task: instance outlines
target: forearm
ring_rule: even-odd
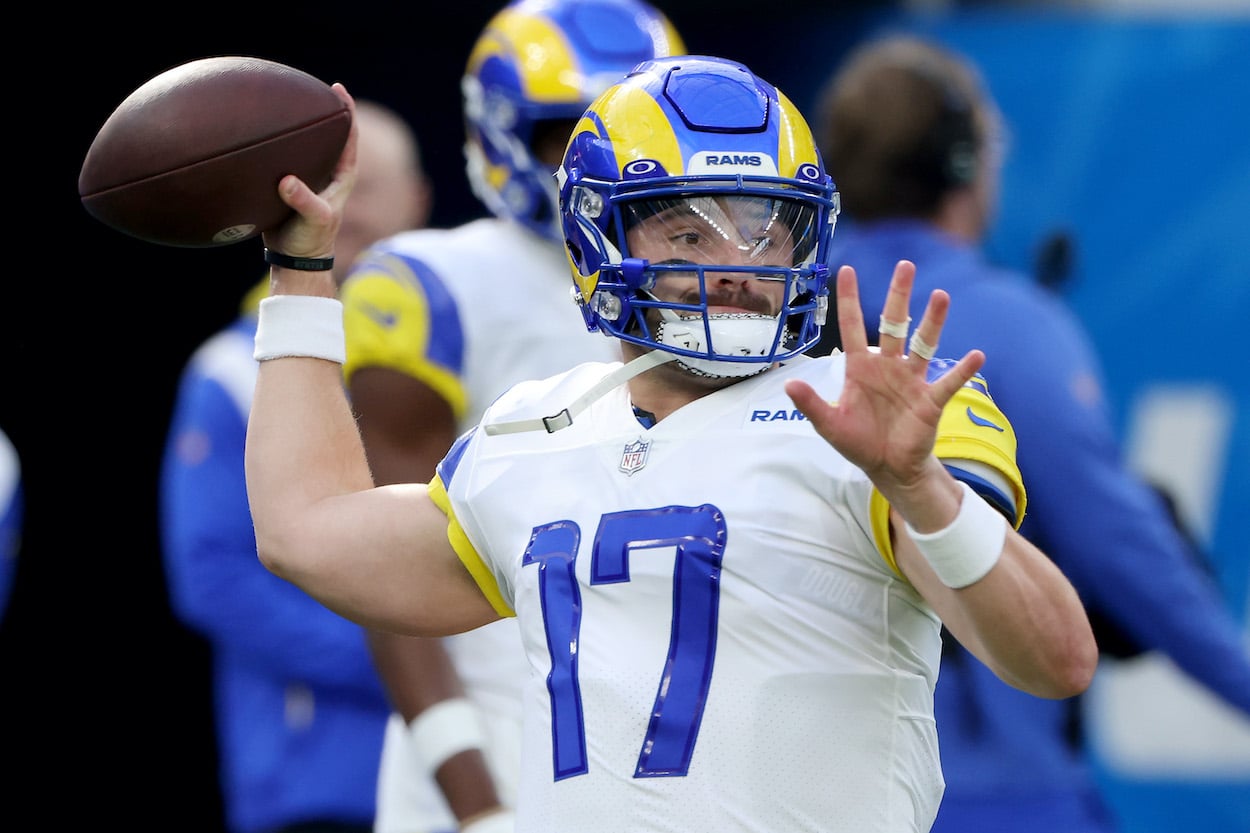
[[[1006,683],[1042,698],[1066,698],[1086,690],[1097,666],[1097,649],[1085,610],[1072,586],[1050,560],[1019,535],[1009,531],[998,563],[983,579],[954,593],[967,625],[969,648]]]
[[[1039,697],[1062,698],[1078,694],[1088,687],[1097,664],[1097,649],[1086,613],[1074,588],[1047,557],[1009,527],[996,535],[992,562],[985,573],[969,583],[954,588],[940,577],[922,550],[906,531],[900,516],[894,514],[895,554],[901,568],[960,642],[1008,684]],[[963,500],[981,500],[968,491]]]
[[[245,458],[249,499],[261,560],[281,575],[288,560],[310,545],[315,552],[319,526],[324,523],[317,503],[331,497],[371,488],[372,482],[350,410],[342,388],[339,365],[313,358],[286,358],[263,363],[259,370],[249,424]]]
[[[406,722],[405,742],[412,744],[415,756],[437,783],[449,807],[460,823],[502,808],[483,749],[486,737],[474,705],[467,700],[457,672],[440,639],[410,637],[379,631],[370,631],[369,642],[375,665],[394,707]]]
[[[440,701],[464,696],[464,690],[450,657],[439,638],[412,637],[385,631],[370,630],[367,637],[374,664],[395,710],[409,723],[428,707]]]
[[[341,363],[311,356],[342,349],[341,311],[335,321],[334,281],[330,271],[304,273],[275,267],[272,280],[273,296],[262,303],[256,350],[260,362],[248,424],[245,457],[247,488],[260,557],[267,567],[287,579],[302,571],[334,537],[323,535],[318,527],[334,524],[334,514],[317,510],[322,500],[371,488],[373,484],[359,436],[341,381]],[[320,317],[300,308],[292,312],[287,302],[306,300],[320,305]],[[323,338],[316,338],[319,319],[331,331]]]

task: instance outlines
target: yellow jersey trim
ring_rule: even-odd
[[[970,383],[962,387],[947,404],[940,417],[934,453],[941,460],[973,460],[989,466],[1005,478],[1012,489],[1016,507],[1015,518],[1009,519],[1016,530],[1024,519],[1027,500],[1026,491],[1016,459],[1017,440],[1013,427],[985,390],[976,383]],[[897,576],[904,578],[898,567],[890,532],[890,504],[874,487],[869,498],[869,514],[871,529],[877,548],[885,562]]]
[[[460,561],[470,573],[479,588],[498,614],[505,617],[515,617],[516,613],[506,602],[492,573],[467,537],[463,529],[455,517],[444,484],[436,474],[427,485],[427,490],[431,498],[448,519],[447,536]]]

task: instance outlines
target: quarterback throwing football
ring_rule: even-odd
[[[686,55],[646,62],[592,103],[570,138],[557,182],[576,299],[589,329],[619,339],[623,362],[593,362],[509,389],[448,452],[431,483],[374,487],[343,386],[341,310],[328,269],[342,205],[354,177],[351,139],[332,183],[318,195],[293,176],[279,190],[298,216],[264,238],[269,249],[300,259],[302,269],[275,267],[256,340],[260,368],[249,427],[246,473],[261,560],[333,609],[365,625],[419,635],[447,635],[516,615],[529,667],[516,828],[519,833],[698,831],[893,833],[929,830],[944,789],[932,703],[944,625],[1005,681],[1038,697],[1066,698],[1087,688],[1097,661],[1097,648],[1077,594],[1049,560],[1015,531],[1026,509],[1010,422],[994,404],[975,349],[956,361],[935,358],[950,297],[935,290],[914,330],[906,317],[915,266],[899,262],[882,313],[880,347],[867,347],[854,270],[843,265],[834,282],[844,351],[817,360],[801,355],[818,338],[830,300],[828,251],[839,203],[804,120],[788,98],[738,62]]]

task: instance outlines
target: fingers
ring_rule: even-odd
[[[355,102],[342,83],[337,82],[332,85],[332,89],[340,99],[346,103],[352,114],[352,119],[348,137],[335,170],[332,186],[349,179],[354,181],[357,158],[358,134],[358,125],[355,119]]]
[[[879,346],[881,354],[890,357],[913,356],[919,360],[909,363],[918,375],[926,373],[929,360],[935,356],[950,307],[950,296],[945,290],[935,289],[930,294],[921,320],[914,331],[910,331],[910,302],[916,274],[916,264],[907,260],[898,260],[894,269],[879,323]],[[857,276],[852,266],[844,265],[838,269],[836,285],[838,320],[844,353],[867,350],[867,337],[859,297]],[[953,384],[950,396],[979,369],[984,360],[983,356],[964,378]]]
[[[909,312],[916,271],[914,263],[901,259],[895,267],[879,323],[879,342],[881,353],[887,356],[903,356],[909,354],[919,360],[912,363],[917,373],[923,373],[926,364],[936,355],[940,335],[945,323],[950,301],[948,293],[935,289],[930,295],[920,323],[908,338],[911,320]]]
[[[951,300],[946,290],[934,289],[930,294],[921,320],[909,337],[910,324],[909,307],[916,274],[915,263],[901,259],[895,266],[881,315],[879,359],[870,356],[870,363],[893,365],[901,358],[909,359],[903,363],[910,375],[926,378],[948,316]],[[847,264],[838,269],[836,282],[838,321],[844,353],[867,353],[868,347],[855,270]],[[942,408],[984,365],[985,357],[980,350],[972,350],[929,385],[930,398]],[[800,411],[816,424],[820,415],[828,415],[833,407],[806,384],[792,380],[785,389]]]
[[[293,174],[288,174],[279,181],[279,194],[282,200],[294,210],[299,211],[302,205],[306,205],[308,200],[314,194],[311,190],[300,178]]]
[[[283,178],[279,184],[280,196],[286,204],[302,214],[308,209],[316,210],[317,206],[311,199],[319,197],[333,203],[342,203],[354,184],[357,161],[358,127],[355,118],[355,101],[342,83],[337,82],[330,86],[333,91],[347,106],[352,115],[348,136],[335,168],[331,181],[318,195],[295,175],[289,175]]]
[[[785,382],[784,390],[798,409],[810,420],[814,420],[814,416],[820,408],[828,407],[829,403],[822,399],[812,386],[805,381],[798,379],[790,379]]]
[[[345,85],[340,82],[335,82],[330,86],[334,93],[346,104],[352,112],[354,117],[355,107],[354,98],[347,91]]]
[[[920,323],[912,334],[908,344],[908,353],[923,361],[916,364],[926,363],[935,356],[939,343],[939,337],[944,326],[950,302],[949,294],[942,290],[934,290],[930,296]]]
[[[836,279],[837,318],[843,353],[867,350],[867,340],[862,310],[860,306],[856,272],[850,265],[844,265],[839,268]]]
[[[930,384],[930,390],[934,403],[943,408],[961,387],[970,380],[984,366],[985,356],[982,351],[974,349],[968,352],[960,361],[941,376]]]
[[[879,327],[879,345],[882,354],[889,356],[901,356],[908,333],[910,321],[909,311],[911,290],[914,283],[916,269],[912,261],[900,260],[896,265],[891,280],[882,312]]]
[[[330,206],[323,200],[305,183],[298,177],[292,174],[284,177],[279,184],[279,193],[284,202],[302,217],[312,222],[324,223],[332,211]]]
[[[348,135],[329,184],[319,193],[313,191],[308,185],[295,175],[286,175],[279,183],[279,196],[295,213],[278,228],[267,231],[263,234],[265,245],[283,253],[311,257],[327,256],[333,253],[334,241],[347,199],[356,181],[358,128],[355,119],[355,102],[342,83],[334,83],[331,90],[346,104],[353,116]]]

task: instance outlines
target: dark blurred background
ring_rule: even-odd
[[[73,12],[32,9],[40,23],[28,29],[9,28],[13,44],[30,37],[28,58],[6,57],[10,165],[9,288],[0,301],[0,353],[7,376],[0,399],[0,423],[20,451],[26,484],[27,522],[10,605],[0,625],[0,755],[12,765],[0,802],[0,829],[23,817],[57,829],[106,820],[141,829],[217,830],[221,825],[211,724],[209,658],[203,643],[173,620],[166,599],[157,532],[157,472],[178,373],[198,343],[234,317],[241,295],[263,272],[259,239],[217,249],[166,249],[130,239],[92,219],[78,201],[77,175],[95,133],[116,106],[145,80],[175,65],[212,54],[256,55],[290,64],[327,81],[343,81],[356,96],[380,99],[406,114],[416,128],[436,187],[434,224],[453,225],[482,213],[463,176],[459,80],[471,43],[502,2],[470,0],[447,3],[319,2],[304,3],[164,4],[93,4]],[[664,5],[692,50],[748,60],[766,78],[793,63],[795,37],[822,2],[791,2],[784,17],[742,0],[682,0]]]
[[[178,373],[196,345],[234,317],[241,293],[264,272],[259,239],[213,250],[167,249],[132,240],[94,221],[80,205],[76,178],[90,142],[113,108],[145,80],[175,65],[208,55],[245,54],[281,61],[398,108],[417,129],[436,188],[434,225],[452,225],[481,214],[462,173],[459,78],[469,47],[500,2],[242,4],[206,6],[118,4],[74,11],[35,10],[36,26],[9,27],[10,55],[21,44],[24,58],[6,57],[10,168],[8,289],[0,301],[0,356],[8,375],[0,399],[0,422],[22,455],[28,517],[12,598],[0,626],[0,753],[11,765],[0,798],[0,829],[26,818],[53,829],[109,821],[140,829],[220,830],[211,719],[209,659],[203,643],[175,622],[167,605],[157,531],[157,472]],[[819,84],[849,46],[887,15],[905,13],[942,33],[971,32],[958,47],[989,52],[995,29],[942,25],[957,8],[990,14],[1030,4],[673,0],[662,3],[692,51],[739,59],[782,88],[807,113]],[[1090,171],[1050,171],[1051,158],[1029,152],[1066,147],[1081,160],[1086,149],[1066,140],[1073,123],[1096,121],[1097,109],[1077,112],[1072,123],[1042,122],[1013,142],[1025,162],[1046,170],[1044,177],[1008,167],[1005,186],[1030,195],[1032,213],[1008,213],[995,252],[1022,269],[1040,245],[1043,279],[1062,281],[1078,258],[1073,302],[1108,338],[1099,348],[1134,355],[1152,335],[1171,336],[1174,327],[1119,319],[1086,290],[1100,251],[1066,232],[1076,200],[1064,199]],[[1065,58],[1061,48],[997,76],[989,72],[1006,108],[1032,96],[1027,86],[1054,82],[1049,60]],[[1249,543],[1224,520],[1225,553],[1230,600],[1244,605]],[[1145,167],[1124,176],[1156,183],[1160,227],[1179,222],[1163,208],[1164,191],[1185,187],[1165,171]],[[1125,423],[1139,370],[1134,364],[1110,393]],[[1249,210],[1246,165],[1234,165],[1226,197]],[[1134,271],[1134,289],[1150,300],[1148,279],[1168,275],[1168,263]],[[1243,80],[1227,112],[1247,112]],[[1112,234],[1113,258],[1137,245]],[[1246,450],[1244,417],[1229,456]],[[1077,76],[1058,79],[1065,90],[1082,88]],[[1164,364],[1162,375],[1185,375],[1196,363],[1179,370]],[[1142,222],[1131,231],[1148,236],[1159,231]],[[1221,74],[1224,66],[1198,63],[1204,73]],[[1231,297],[1234,308],[1250,299],[1244,292]],[[1206,330],[1181,327],[1184,340]],[[1244,376],[1234,404],[1246,402]]]

